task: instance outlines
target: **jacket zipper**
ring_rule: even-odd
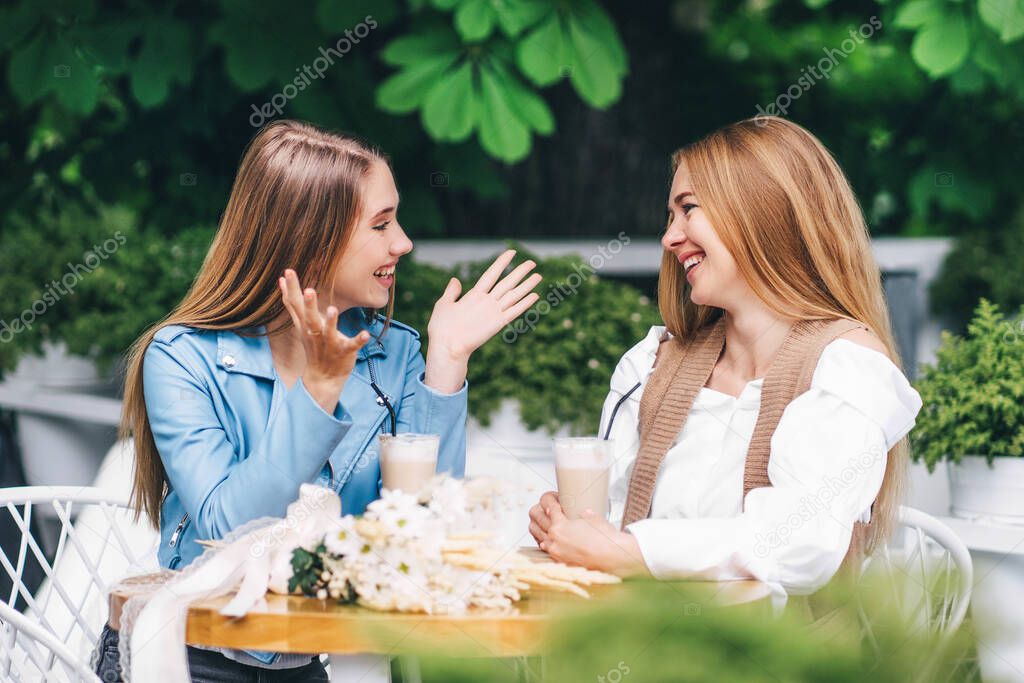
[[[175,547],[179,537],[183,530],[183,529],[189,518],[189,514],[185,513],[172,535],[169,541],[169,547]]]
[[[373,358],[367,357],[367,366],[372,384],[377,385],[375,367],[375,362]],[[387,413],[385,419],[381,424],[380,429],[382,433],[386,431]],[[376,399],[377,406],[384,407],[384,401],[378,396]]]
[[[376,384],[376,378],[375,363],[373,358],[366,357],[367,367],[370,377],[371,384]],[[331,488],[335,489],[335,471],[329,458],[327,462],[330,474]],[[379,406],[383,406],[383,403],[379,397],[375,400]],[[383,422],[381,425],[381,431],[383,432],[385,428]]]
[[[370,382],[376,385],[376,377],[375,362],[373,358],[366,357],[368,372],[370,376]],[[386,409],[380,417],[378,425],[380,432],[384,433],[387,429],[388,413]],[[359,451],[361,453],[367,449],[377,430],[377,426],[369,431],[369,436],[361,445]],[[347,476],[352,469],[357,465],[358,459],[350,465],[349,470],[342,475]],[[383,408],[385,403],[377,396],[376,401],[377,405]]]

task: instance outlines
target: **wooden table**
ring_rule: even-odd
[[[588,604],[581,598],[560,592],[530,591],[528,599],[518,602],[511,612],[476,610],[459,616],[380,612],[366,608],[297,596],[267,594],[265,604],[254,609],[242,618],[225,617],[218,612],[232,596],[197,601],[190,606],[185,638],[188,644],[295,653],[368,654],[396,655],[404,653],[443,650],[459,656],[510,657],[532,656],[540,652],[545,630],[553,615],[560,610]],[[687,592],[709,608],[763,602],[767,610],[769,591],[764,584],[754,581],[729,582],[684,582]],[[118,630],[121,610],[126,600],[141,590],[152,590],[155,583],[172,576],[172,571],[125,580],[111,592],[109,624]],[[627,588],[621,585],[591,587],[592,600],[613,597]]]

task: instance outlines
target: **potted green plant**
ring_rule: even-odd
[[[996,305],[982,298],[963,337],[944,332],[935,364],[924,366],[917,388],[924,402],[911,436],[914,459],[925,463],[930,472],[942,461],[948,462],[952,515],[973,519],[985,519],[998,523],[1024,524],[1024,319],[1024,311],[1016,318],[1005,317]]]
[[[924,403],[911,437],[914,458],[924,462],[931,472],[942,461],[947,462],[952,515],[966,520],[956,528],[970,549],[977,579],[971,600],[973,618],[993,626],[984,648],[979,648],[979,664],[984,680],[1011,680],[1024,667],[1024,620],[1017,603],[1006,596],[1024,594],[1024,553],[1017,538],[1024,536],[1024,341],[1024,310],[1015,318],[1004,316],[997,305],[982,298],[963,337],[944,333],[935,364],[924,368],[917,386]]]

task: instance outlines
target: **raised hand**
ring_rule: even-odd
[[[538,272],[523,280],[536,265],[532,260],[525,261],[502,279],[497,279],[515,256],[515,250],[507,250],[492,263],[471,289],[460,296],[462,286],[458,279],[452,278],[440,299],[435,304],[428,326],[429,344],[440,344],[454,355],[469,355],[536,302],[540,296],[531,290],[543,279]]]
[[[462,294],[462,286],[458,279],[452,278],[444,292],[434,306],[428,326],[427,384],[441,390],[454,391],[461,387],[470,355],[513,320],[524,313],[539,299],[539,295],[531,290],[543,279],[539,273],[530,274],[536,265],[532,260],[525,261],[503,278],[498,279],[516,254],[515,250],[507,250],[492,263],[470,290]]]
[[[333,306],[328,307],[325,315],[319,310],[317,292],[311,288],[302,289],[297,275],[293,269],[287,269],[279,281],[283,302],[301,339],[306,359],[306,365],[302,375],[303,384],[312,396],[328,413],[332,413],[337,403],[341,390],[352,371],[360,348],[371,338],[365,330],[352,339],[338,331],[337,325],[340,312]]]

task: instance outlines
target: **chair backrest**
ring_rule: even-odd
[[[12,582],[9,593],[0,597],[5,606],[16,611],[20,603],[25,605],[24,616],[39,627],[31,630],[18,627],[20,638],[6,637],[0,647],[0,668],[34,668],[33,649],[38,650],[43,641],[33,637],[41,633],[51,634],[51,644],[62,646],[63,652],[55,652],[42,663],[52,667],[67,658],[86,666],[107,617],[107,595],[112,584],[128,575],[153,571],[156,567],[156,536],[154,531],[136,523],[124,497],[102,488],[71,486],[41,486],[0,489],[0,515],[8,515],[22,534],[16,551],[0,549],[0,566]],[[34,594],[23,580],[25,568],[30,561],[38,563],[46,577]],[[53,527],[53,538],[49,544],[33,533],[33,519],[46,518],[42,528]]]
[[[968,550],[963,542],[949,527],[930,515],[914,508],[901,506],[898,526],[891,540],[879,549],[866,561],[864,575],[875,578],[872,588],[887,587],[885,596],[913,626],[939,637],[949,636],[959,628],[967,612],[973,583],[973,564]],[[873,636],[870,619],[861,607],[861,618],[867,639],[877,650],[878,645]]]

